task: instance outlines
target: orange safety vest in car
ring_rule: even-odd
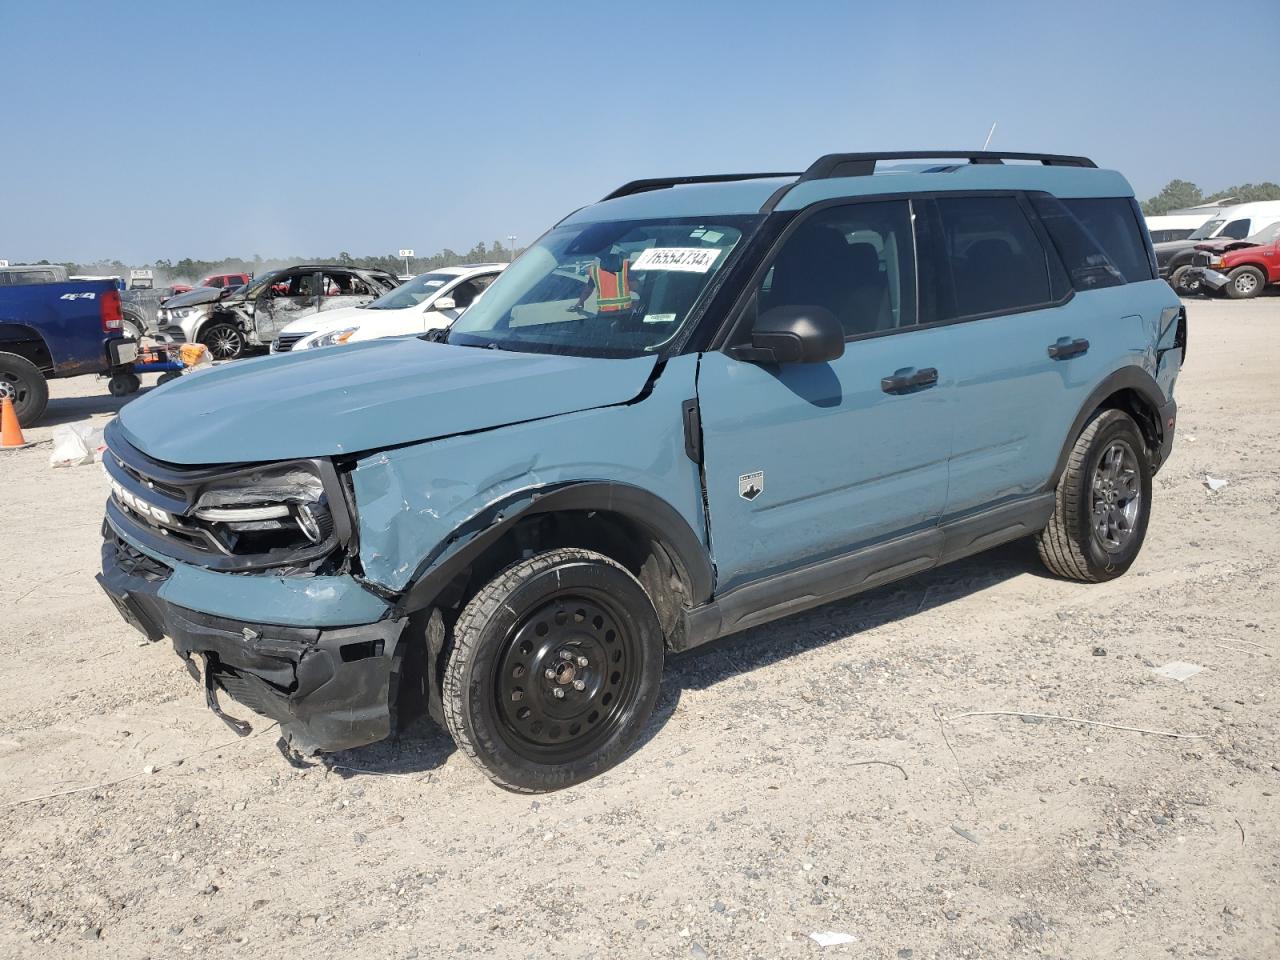
[[[588,272],[594,284],[597,296],[597,308],[599,312],[614,312],[630,308],[631,302],[629,283],[629,260],[624,259],[619,272],[614,273],[602,268],[597,264],[592,264]]]

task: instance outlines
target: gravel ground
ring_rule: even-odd
[[[1025,542],[762,628],[669,663],[657,714],[640,748],[617,769],[581,787],[534,799],[498,791],[426,720],[401,739],[295,770],[277,753],[271,728],[235,743],[166,644],[144,645],[94,585],[104,484],[98,467],[50,470],[46,445],[0,455],[0,542],[5,560],[0,596],[0,956],[293,956],[694,957],[1275,957],[1280,954],[1280,752],[1277,748],[1280,468],[1280,296],[1251,302],[1191,302],[1190,364],[1179,386],[1181,425],[1174,457],[1155,482],[1155,511],[1144,553],[1126,578],[1092,587],[1049,579]],[[99,381],[55,383],[49,419],[27,439],[47,439],[55,423],[107,418],[119,407]],[[982,717],[940,723],[938,716],[985,709],[1065,715],[1202,736],[1182,740],[1058,722]],[[1185,660],[1205,669],[1184,683],[1158,676],[1152,667]],[[846,932],[856,941],[822,948],[808,934]],[[95,785],[71,796],[20,803],[22,799]],[[1229,482],[1215,494],[1204,486],[1206,473]]]

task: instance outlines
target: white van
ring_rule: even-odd
[[[1144,218],[1153,243],[1158,243],[1174,240],[1181,240],[1186,238],[1211,217],[1208,212],[1195,214],[1175,214],[1148,216]]]

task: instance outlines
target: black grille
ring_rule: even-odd
[[[149,582],[157,583],[167,580],[174,570],[170,567],[137,550],[119,536],[107,525],[103,530],[116,556],[116,561],[122,571],[131,576],[139,577]]]
[[[1205,251],[1197,251],[1193,256],[1193,265],[1203,267],[1205,267],[1209,265],[1211,258],[1210,254]]]
[[[161,332],[168,336],[173,342],[182,343],[187,342],[185,333],[181,326],[174,324],[163,327]]]
[[[296,333],[294,334],[282,334],[273,342],[272,347],[273,352],[290,352],[297,343],[310,333]]]

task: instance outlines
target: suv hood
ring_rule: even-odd
[[[154,459],[179,465],[255,462],[355,453],[549,417],[633,400],[642,392],[657,362],[656,355],[629,359],[605,359],[499,351],[410,339],[368,341],[335,349],[311,350],[237,362],[183,377],[126,405],[118,419],[128,441]]]
[[[1219,253],[1239,249],[1260,246],[1261,244],[1243,239],[1220,238],[1213,240],[1198,242],[1194,249]]]
[[[173,296],[166,301],[165,306],[171,308],[189,306],[213,302],[219,300],[225,291],[225,288],[197,287],[187,292]]]

